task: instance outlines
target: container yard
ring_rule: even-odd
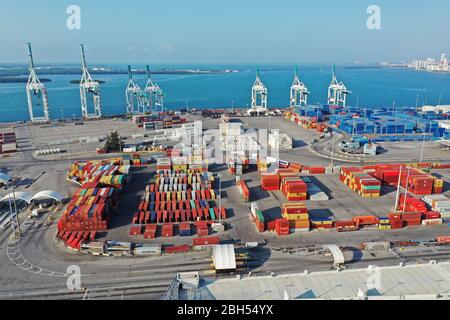
[[[53,222],[55,228],[45,233],[52,250],[62,257],[69,256],[74,260],[110,264],[136,259],[136,264],[148,263],[158,270],[161,261],[176,261],[185,267],[172,267],[177,270],[193,271],[202,260],[201,270],[227,276],[231,270],[215,270],[211,258],[220,246],[234,246],[236,257],[231,273],[270,272],[274,265],[280,270],[293,271],[296,265],[315,265],[314,259],[329,257],[319,248],[317,256],[297,256],[294,263],[282,263],[284,258],[277,253],[332,244],[380,254],[380,239],[386,240],[394,248],[419,241],[431,241],[432,245],[445,250],[450,236],[449,181],[447,152],[419,129],[434,131],[434,124],[424,125],[418,122],[411,133],[394,133],[401,136],[412,135],[415,141],[374,142],[376,138],[394,136],[388,128],[385,134],[368,134],[360,128],[350,133],[333,125],[330,118],[345,111],[322,107],[306,108],[304,113],[287,111],[267,118],[246,117],[244,112],[226,113],[205,118],[197,114],[172,112],[85,121],[77,125],[65,121],[55,125],[18,125],[15,129],[17,146],[21,148],[21,141],[29,139],[40,150],[61,150],[48,155],[32,154],[41,159],[37,168],[20,166],[11,173],[25,181],[16,187],[21,191],[46,187],[63,191],[67,198],[62,206],[43,225]],[[202,146],[197,140],[191,146],[186,141],[203,131],[208,135],[215,129],[224,155],[222,165],[205,157],[204,148],[209,148],[211,139]],[[106,135],[117,128],[125,142],[121,152],[110,154],[99,152]],[[346,160],[338,146],[344,140],[367,153],[367,157]],[[248,129],[264,129],[271,133],[265,142],[246,134]],[[268,157],[257,154],[266,143],[268,148]],[[387,250],[383,261],[389,262],[393,253]],[[335,142],[335,157],[329,157],[332,148],[331,141]],[[30,153],[19,148],[19,155],[26,156]],[[417,158],[406,156],[417,149]],[[361,264],[372,258],[365,254]],[[346,122],[358,123],[355,116]],[[54,163],[56,170],[49,169],[49,163]],[[273,132],[274,128],[281,128],[280,133]],[[423,145],[423,157],[418,158]]]
[[[211,163],[205,159],[200,147],[181,144],[171,138],[178,128],[148,130],[141,139],[156,139],[158,130],[164,130],[164,146],[157,152],[136,150],[108,155],[93,153],[80,155],[80,159],[69,161],[64,153],[53,157],[65,160],[56,161],[54,173],[44,167],[23,169],[21,176],[30,176],[36,181],[29,189],[48,187],[64,191],[67,197],[66,204],[57,212],[53,231],[46,231],[47,242],[58,255],[79,261],[93,261],[104,264],[128,263],[133,258],[137,265],[149,263],[151,270],[156,270],[169,261],[178,261],[172,269],[190,271],[200,269],[210,273],[213,268],[211,259],[215,246],[234,243],[236,252],[236,272],[269,272],[274,269],[292,272],[299,265],[315,265],[314,259],[329,259],[322,266],[331,267],[330,257],[323,254],[316,256],[294,256],[292,262],[284,262],[281,251],[335,243],[341,246],[351,245],[358,250],[365,244],[364,251],[381,249],[373,244],[384,238],[394,249],[396,241],[402,241],[403,245],[415,239],[433,240],[435,245],[445,251],[450,236],[448,200],[449,166],[445,161],[414,161],[402,162],[346,163],[336,159],[332,168],[330,159],[322,158],[311,151],[310,146],[314,140],[330,141],[333,128],[326,122],[327,116],[324,111],[324,121],[300,125],[283,117],[272,117],[271,122],[255,118],[228,118],[235,126],[221,126],[233,137],[221,140],[222,150],[231,152],[223,165]],[[243,136],[248,128],[282,127],[292,140],[292,149],[279,146],[279,159],[253,157],[259,143]],[[220,129],[221,119],[205,119],[202,130]],[[376,256],[389,264],[393,253],[387,250],[383,258],[377,250]],[[198,119],[196,115],[187,114],[185,125]],[[369,261],[371,255],[365,252],[361,265]],[[131,121],[132,130],[144,130]],[[251,257],[241,260],[239,251]],[[85,125],[95,127],[95,121],[88,121]],[[25,133],[21,129],[16,129],[20,138]],[[264,250],[269,250],[271,258],[264,256]],[[275,161],[280,169],[272,171]],[[226,275],[227,271],[214,271]],[[40,178],[41,171],[48,171]],[[17,189],[26,190],[24,185]]]

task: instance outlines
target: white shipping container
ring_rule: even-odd
[[[422,221],[422,225],[438,225],[443,223],[443,220],[441,219],[427,219]]]

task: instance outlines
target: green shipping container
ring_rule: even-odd
[[[379,186],[367,186],[362,188],[364,189],[362,190],[381,190],[381,187]]]
[[[259,211],[256,211],[257,216],[260,222],[265,223],[265,220],[261,210],[257,210]]]

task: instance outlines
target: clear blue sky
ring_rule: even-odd
[[[0,62],[26,62],[25,42],[32,42],[36,58],[40,62],[79,62],[79,43],[86,43],[89,62],[179,63],[345,63],[359,60],[364,62],[401,61],[417,57],[438,56],[443,52],[450,53],[450,43],[448,36],[450,29],[450,0],[421,1],[399,0],[354,0],[332,1],[278,0],[126,0],[97,1],[91,0],[30,0],[10,1],[2,0],[0,6]],[[382,31],[369,31],[366,27],[366,8],[372,4],[380,5],[382,12]],[[72,32],[66,28],[66,8],[72,4],[79,5],[82,11],[82,30]]]

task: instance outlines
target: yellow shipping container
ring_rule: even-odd
[[[310,229],[311,225],[309,221],[289,221],[289,225],[290,229]]]
[[[290,203],[285,203],[283,204],[283,208],[305,208],[306,206],[307,205],[303,202],[288,202]]]
[[[173,170],[176,171],[186,171],[187,169],[187,165],[181,164],[177,165],[173,165]]]
[[[372,193],[360,193],[361,197],[366,198],[380,198],[380,194],[374,193],[370,194]]]
[[[309,214],[289,214],[283,213],[282,217],[291,221],[294,220],[308,220],[309,222]]]
[[[333,223],[333,221],[329,220],[331,221],[313,221],[314,223],[314,225],[332,225]]]
[[[444,186],[444,181],[441,179],[436,179],[435,177],[434,183],[434,187],[438,187],[439,188]]]

